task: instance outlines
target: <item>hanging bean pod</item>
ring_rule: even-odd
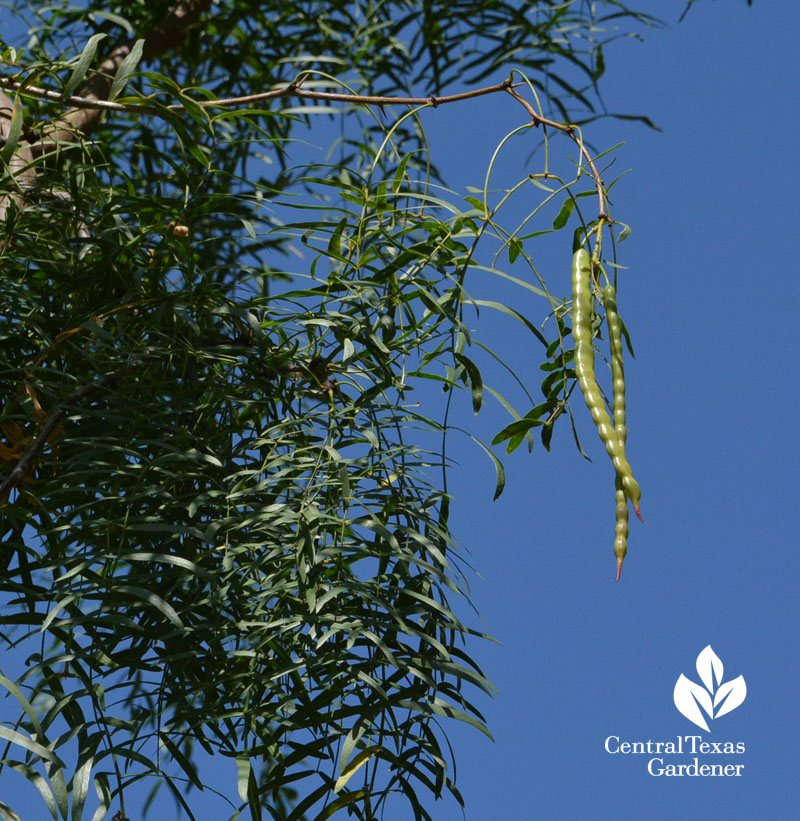
[[[624,373],[622,335],[621,324],[615,300],[615,288],[609,284],[603,289],[603,303],[605,307],[610,349],[613,392],[613,415],[614,425],[621,447],[625,449],[627,435],[626,420],[625,380]],[[622,567],[627,551],[628,526],[629,516],[627,498],[618,475],[615,482],[616,492],[616,518],[614,552],[617,560],[616,581],[620,580]]]
[[[614,551],[616,559],[616,580],[619,581],[621,577],[622,566],[627,552],[627,542],[629,530],[629,521],[628,500],[624,491],[619,477],[617,477],[615,482],[616,492],[616,517]]]
[[[594,352],[592,342],[592,293],[591,260],[586,250],[582,248],[575,252],[572,269],[573,319],[573,335],[575,343],[574,363],[579,385],[600,437],[611,459],[625,495],[632,501],[637,516],[641,519],[640,504],[641,490],[633,475],[632,470],[606,408],[594,371]]]
[[[618,437],[623,448],[625,447],[627,435],[626,418],[625,381],[623,358],[623,347],[621,323],[616,303],[614,286],[609,284],[603,289],[603,303],[605,307],[611,357],[611,371],[612,375],[614,426]]]

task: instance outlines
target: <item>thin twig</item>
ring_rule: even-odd
[[[599,209],[598,218],[608,223],[614,223],[607,212],[605,194],[602,179],[590,154],[583,142],[576,134],[576,126],[562,123],[545,118],[538,114],[528,101],[519,95],[509,83],[505,90],[521,104],[523,105],[535,124],[556,129],[566,134],[575,142],[590,168],[597,189],[599,201]]]
[[[381,105],[429,105],[433,107],[489,94],[501,92],[512,88],[512,83],[508,81],[485,88],[439,97],[431,95],[427,97],[400,97],[331,92],[310,91],[300,87],[307,74],[301,80],[277,89],[250,95],[212,100],[198,100],[194,103],[201,108],[228,108],[288,97],[297,97],[315,100],[337,101]],[[164,110],[176,112],[184,111],[186,107],[182,104],[173,104],[161,107],[137,103],[120,103],[75,95],[65,98],[58,92],[18,82],[8,78],[0,78],[0,86],[24,94],[73,106],[77,108],[125,113],[163,115]]]

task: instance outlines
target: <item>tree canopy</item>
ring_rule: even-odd
[[[187,0],[35,4],[17,0],[4,10],[0,106],[0,306],[4,318],[0,351],[0,618],[3,641],[0,779],[26,778],[54,818],[125,818],[127,797],[168,791],[190,819],[206,788],[202,769],[220,758],[230,770],[230,817],[297,819],[404,817],[432,819],[431,801],[448,792],[460,801],[445,733],[448,718],[488,731],[476,700],[492,686],[470,655],[470,640],[482,636],[455,614],[469,573],[448,525],[448,409],[464,392],[476,413],[490,391],[510,415],[492,443],[478,442],[494,464],[497,496],[505,483],[499,451],[550,443],[554,425],[569,419],[576,382],[569,296],[550,289],[530,247],[554,234],[567,254],[592,240],[596,265],[614,282],[616,245],[628,231],[608,210],[609,155],[588,137],[592,121],[606,113],[599,88],[610,43],[658,23],[620,1],[278,2]],[[465,104],[480,95],[503,95],[520,116],[468,196],[449,190],[427,145],[420,110]],[[506,398],[484,383],[474,350],[488,351],[472,319],[481,308],[523,325],[543,374],[539,397],[518,376],[519,398]],[[471,294],[471,281],[501,276],[541,299],[540,317]],[[492,187],[493,164],[521,134],[536,166],[511,187]],[[521,223],[506,224],[507,203],[523,194],[532,203]],[[415,398],[433,390],[445,392],[444,414],[434,416]],[[310,131],[327,144],[322,156],[305,145]],[[0,796],[0,818],[21,815]]]

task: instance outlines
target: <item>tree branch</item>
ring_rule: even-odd
[[[265,92],[237,97],[214,100],[196,100],[196,104],[203,108],[228,108],[287,97],[297,97],[315,100],[336,101],[381,105],[429,105],[433,107],[508,90],[514,86],[508,81],[480,89],[439,97],[398,97],[310,91],[301,88],[299,82]],[[184,104],[174,104],[163,107],[131,103],[123,104],[100,99],[95,96],[72,96],[65,99],[59,92],[23,84],[0,76],[0,86],[39,98],[72,105],[77,109],[90,110],[94,112],[113,111],[121,113],[163,115],[164,110],[178,112],[186,110]],[[0,117],[5,113],[0,109]]]
[[[502,83],[476,90],[438,97],[400,97],[312,91],[301,88],[304,75],[300,80],[278,89],[232,98],[196,101],[197,105],[204,108],[228,108],[288,97],[296,97],[313,100],[336,101],[384,106],[389,105],[427,105],[435,107],[504,91],[508,93],[525,108],[535,125],[553,128],[566,134],[576,143],[589,168],[597,189],[599,205],[598,218],[609,223],[614,223],[608,213],[603,182],[592,157],[582,140],[576,133],[576,125],[558,122],[539,115],[530,103],[514,90],[523,83],[514,84],[510,78]],[[71,104],[78,110],[89,111],[98,119],[102,110],[163,116],[164,109],[146,105],[113,103],[91,97],[75,96],[64,101],[58,92],[27,85],[20,93]],[[20,89],[21,84],[5,78],[0,78],[0,87]],[[185,110],[184,104],[174,104],[164,107],[169,111],[179,112]]]

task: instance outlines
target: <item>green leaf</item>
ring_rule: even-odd
[[[493,501],[497,499],[502,493],[504,489],[506,480],[505,477],[505,472],[502,464],[495,454],[480,440],[476,437],[470,434],[470,438],[478,444],[490,458],[496,470],[496,483],[493,497]]]
[[[512,453],[527,439],[529,444],[529,452],[532,452],[534,444],[533,438],[530,434],[530,430],[529,431],[521,432],[509,438],[506,444],[506,454],[508,455]]]
[[[467,375],[467,379],[468,383],[471,388],[473,408],[474,413],[478,414],[482,405],[483,399],[483,384],[481,374],[479,368],[474,362],[464,355],[460,353],[455,353],[454,356],[457,361],[464,369]]]
[[[316,816],[315,821],[326,821],[330,818],[337,812],[344,807],[361,801],[369,795],[369,790],[365,789],[354,791],[339,797],[334,801],[329,804]]]
[[[263,817],[262,808],[262,802],[257,778],[255,773],[251,767],[247,787],[248,806],[250,810],[251,817],[251,821],[262,821]]]
[[[595,49],[595,69],[593,74],[593,78],[596,82],[605,72],[605,63],[602,44]]]
[[[145,562],[154,562],[167,564],[182,568],[207,579],[213,578],[213,574],[201,567],[196,563],[189,560],[181,556],[161,553],[138,551],[124,555],[124,561]],[[220,464],[217,460],[213,460],[212,463]],[[209,462],[214,458],[211,456]],[[123,555],[118,558],[122,559]]]
[[[491,444],[496,445],[500,444],[505,441],[525,434],[532,428],[544,424],[539,419],[533,418],[529,418],[526,416],[511,423],[505,427],[493,437]]]
[[[18,732],[4,727],[0,724],[0,738],[4,738],[12,743],[25,749],[42,759],[61,768],[65,766],[58,756],[50,750],[22,734]]]
[[[171,622],[175,625],[182,628],[184,625],[174,608],[170,605],[162,598],[152,591],[133,585],[119,585],[115,589],[118,593],[127,594],[145,601],[152,605],[158,610]]]
[[[403,185],[407,166],[412,156],[411,154],[407,154],[401,161],[396,170],[393,178],[392,189],[393,193],[397,194],[399,192]]]
[[[87,73],[89,68],[94,60],[98,44],[101,40],[108,36],[106,33],[99,33],[92,36],[87,42],[63,90],[62,96],[65,100],[72,95],[77,88],[83,81]]]
[[[523,248],[522,242],[517,238],[512,238],[508,243],[508,255],[509,263],[513,264],[521,252]]]
[[[554,428],[554,424],[552,423],[543,425],[541,432],[541,440],[544,447],[550,453],[550,446],[553,432]]]
[[[333,788],[334,793],[339,793],[362,766],[368,762],[369,760],[382,752],[382,747],[379,745],[373,745],[362,750],[352,759],[342,771]]]
[[[483,201],[475,197],[471,196],[468,196],[463,199],[471,205],[482,214],[486,211],[485,205]]]
[[[552,402],[546,402],[536,406],[519,419],[515,420],[501,430],[492,440],[492,445],[496,445],[508,440],[515,441],[512,447],[510,443],[507,449],[508,454],[518,447],[528,431],[534,427],[544,425],[543,416],[549,416],[556,405]]]
[[[245,756],[238,756],[235,758],[237,771],[237,788],[240,799],[245,803],[248,799],[248,791],[252,770],[252,766],[249,757]]]
[[[553,228],[559,230],[565,227],[574,209],[575,205],[574,199],[571,197],[567,197],[564,202],[558,214],[553,221]]]
[[[543,395],[549,400],[555,399],[559,394],[564,386],[565,374],[561,368],[548,374],[541,384],[541,390]]]
[[[108,97],[109,101],[113,101],[122,91],[141,60],[144,42],[144,39],[138,39],[132,47],[130,52],[125,58],[114,76]]]
[[[88,794],[91,781],[91,776],[96,748],[102,737],[101,733],[97,733],[82,744],[78,763],[72,781],[72,808],[71,821],[82,821],[83,811]]]
[[[249,235],[253,240],[257,240],[257,236],[255,230],[251,221],[240,216],[240,221]]]
[[[342,261],[346,261],[344,257],[341,254],[342,234],[347,226],[347,218],[342,218],[337,225],[333,232],[329,241],[327,251],[329,256],[331,256]]]
[[[66,820],[69,812],[69,799],[63,768],[46,767],[48,773],[53,794],[57,806],[62,818]]]
[[[207,108],[199,104],[196,100],[181,92],[177,94],[178,99],[183,106],[187,114],[199,125],[210,133],[213,133],[212,122]],[[209,165],[206,159],[204,164]],[[203,154],[204,159],[206,154]]]
[[[632,358],[635,358],[635,354],[629,334],[626,325],[620,318],[620,322],[624,340],[625,340],[626,346]]]
[[[204,150],[197,144],[189,144],[185,146],[189,154],[197,160],[198,164],[207,169],[210,168],[210,159]]]
[[[52,607],[45,618],[40,629],[41,632],[46,632],[53,621],[61,611],[78,597],[72,594],[69,594]]]

